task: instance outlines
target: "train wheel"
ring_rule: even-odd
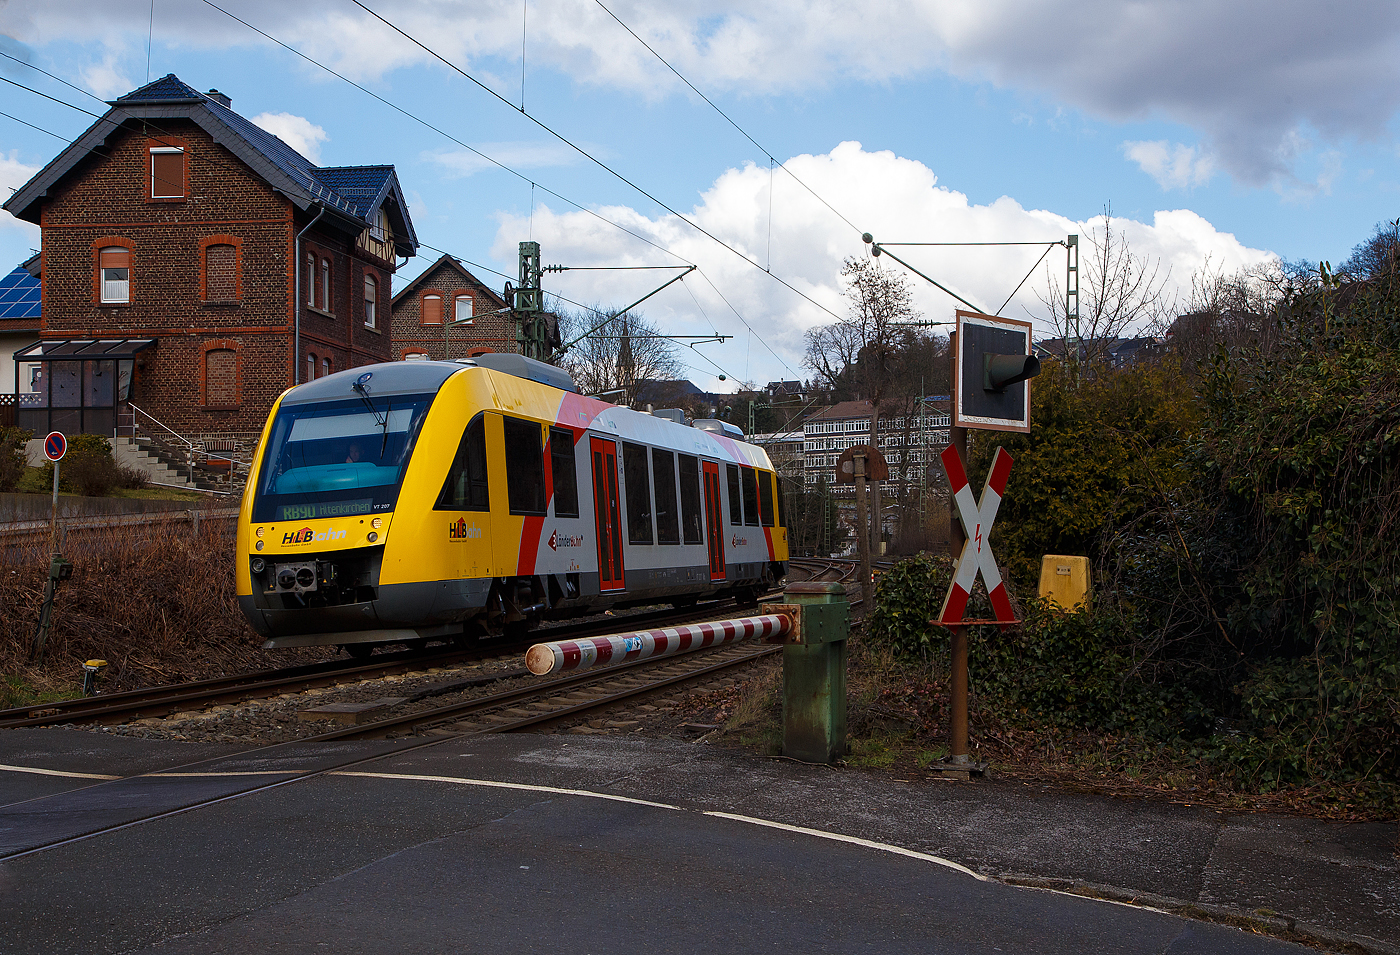
[[[370,657],[374,650],[374,645],[370,643],[355,643],[342,646],[343,648],[353,660],[366,660]]]

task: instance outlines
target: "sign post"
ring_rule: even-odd
[[[871,446],[862,444],[849,447],[839,457],[836,472],[836,482],[841,483],[854,483],[856,494],[856,533],[861,569],[861,595],[864,607],[869,609],[871,576],[870,555],[870,525],[866,500],[867,480],[888,480],[888,466],[880,452]]]
[[[953,393],[949,447],[940,455],[950,486],[950,515],[949,552],[954,561],[953,579],[938,618],[930,622],[950,629],[951,684],[949,758],[943,769],[960,776],[985,773],[985,765],[970,761],[968,731],[968,626],[995,622],[1004,628],[1017,622],[987,539],[1013,464],[1010,455],[998,447],[980,502],[974,500],[962,462],[967,461],[969,428],[1029,433],[1030,427],[1029,379],[1039,374],[1039,362],[1031,353],[1031,324],[1026,322],[958,310],[950,341]],[[963,620],[977,574],[982,574],[997,618],[991,621]]]
[[[34,636],[31,654],[32,661],[39,664],[42,660],[50,628],[53,603],[58,583],[71,577],[73,564],[66,560],[59,551],[57,523],[58,497],[60,474],[60,462],[67,450],[67,439],[63,433],[55,431],[46,436],[44,446],[45,455],[53,464],[54,473],[51,512],[51,557],[49,573],[39,619]]]

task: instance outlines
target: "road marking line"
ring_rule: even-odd
[[[181,778],[230,777],[283,775],[293,775],[305,772],[304,770],[284,770],[280,771],[240,771],[218,772],[159,772],[143,774],[144,777]]]
[[[841,842],[930,862],[947,867],[972,877],[980,881],[994,881],[988,877],[975,872],[955,862],[932,855],[888,844],[851,836],[802,827],[736,814],[714,811],[705,811],[705,815]]]
[[[114,775],[97,774],[55,770],[0,764],[0,771],[5,771],[72,778],[114,780],[122,777]]]
[[[662,803],[604,793],[573,789],[446,776],[340,771],[329,775],[415,781],[433,781],[472,786],[585,797],[679,811],[681,807]]]

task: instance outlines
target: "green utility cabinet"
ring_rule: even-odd
[[[793,619],[793,628],[787,637],[784,652],[783,754],[807,762],[832,764],[846,754],[846,677],[849,606],[843,585],[832,582],[796,582],[785,589],[785,605],[765,605],[765,612],[788,613]]]

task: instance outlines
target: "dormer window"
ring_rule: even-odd
[[[378,241],[383,242],[387,242],[389,238],[389,225],[386,213],[382,206],[376,211],[371,232],[372,237]]]
[[[182,147],[166,146],[153,146],[149,148],[150,158],[150,197],[155,200],[182,200],[186,198],[186,183],[185,152]]]

